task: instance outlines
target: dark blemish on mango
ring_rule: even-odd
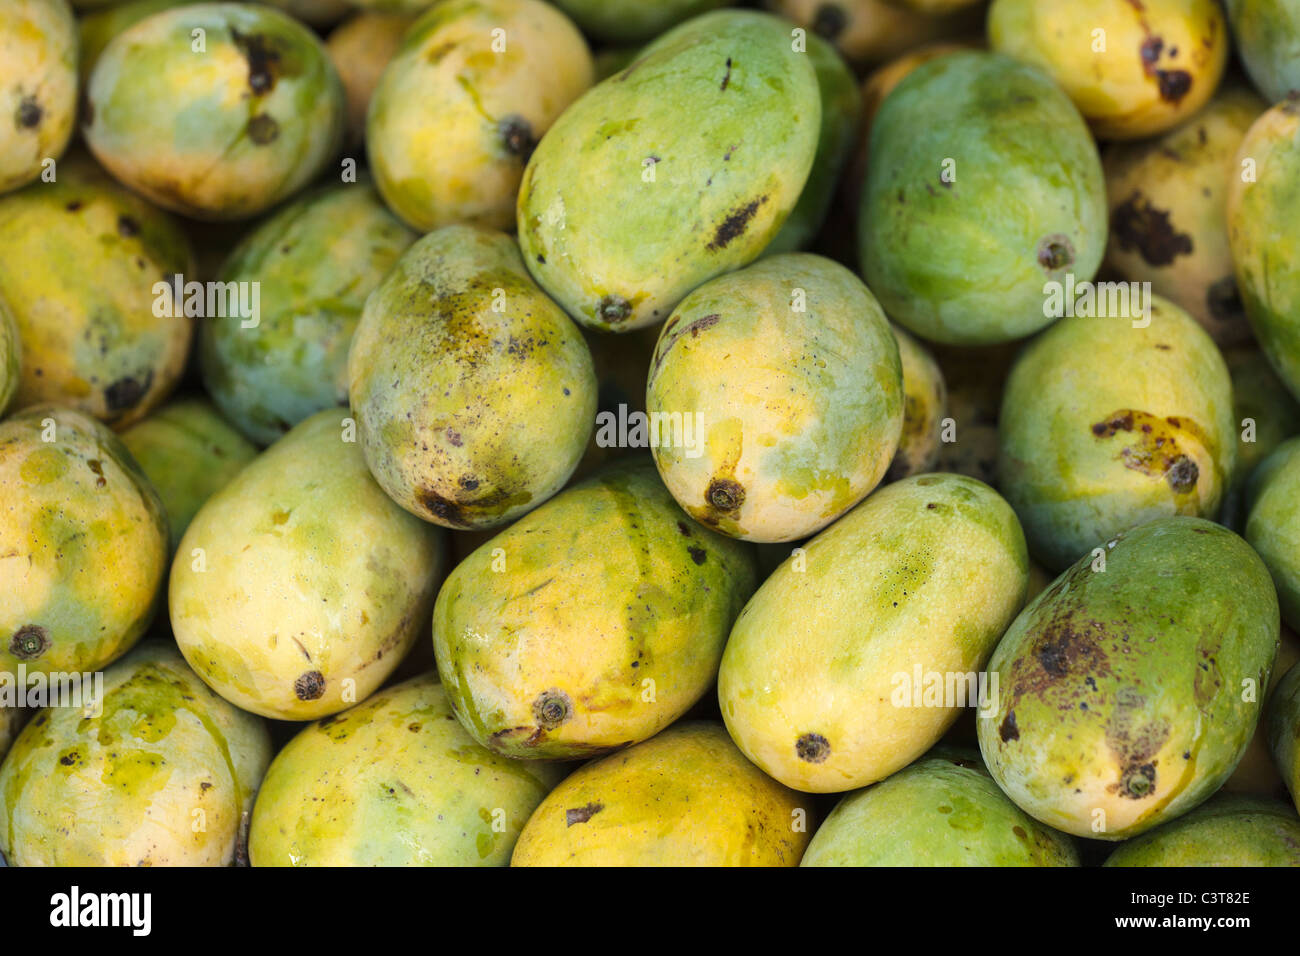
[[[110,413],[117,413],[135,406],[146,393],[152,382],[153,373],[150,369],[143,383],[130,376],[124,377],[109,385],[104,391],[105,402]]]
[[[795,747],[796,756],[802,761],[812,763],[822,763],[829,757],[831,750],[829,743],[824,736],[814,733],[807,733],[798,738]]]
[[[613,325],[624,321],[631,315],[632,307],[629,301],[621,296],[613,295],[606,295],[600,301],[597,308],[598,315],[605,323]]]
[[[732,479],[726,478],[712,480],[705,493],[705,501],[719,512],[732,513],[739,510],[745,499],[745,491],[742,485]]]
[[[422,506],[431,514],[446,522],[464,527],[469,527],[469,523],[465,517],[463,510],[460,504],[446,498],[434,491],[426,489],[417,492],[417,498]]]
[[[446,437],[449,443],[455,447],[461,447],[463,443],[461,435],[452,428],[448,427],[445,432]]]
[[[140,231],[139,225],[135,220],[128,216],[124,215],[119,215],[117,222],[117,231],[122,237],[129,238],[137,236]]]
[[[1050,272],[1062,269],[1072,264],[1075,260],[1075,253],[1073,246],[1068,237],[1062,234],[1055,234],[1043,238],[1039,241],[1036,254],[1037,261],[1044,270]]]
[[[597,813],[604,809],[604,805],[596,802],[590,802],[583,807],[566,809],[565,813],[566,827],[587,822]]]
[[[1168,266],[1180,255],[1191,255],[1194,247],[1190,235],[1176,231],[1170,221],[1170,213],[1152,206],[1139,192],[1135,192],[1112,211],[1112,228],[1121,248],[1125,251],[1137,251],[1145,262],[1153,266]]]
[[[691,533],[688,526],[682,521],[678,521],[677,524],[680,533],[685,536],[690,537]]]
[[[323,696],[325,690],[326,680],[321,672],[313,670],[302,674],[295,680],[294,689],[297,698],[304,701],[317,700]]]
[[[848,24],[848,16],[838,3],[823,3],[815,11],[811,25],[813,32],[827,40],[833,41],[844,31]]]
[[[49,647],[51,643],[46,628],[40,625],[28,624],[18,629],[11,638],[8,649],[10,654],[19,660],[32,660],[41,656]]]
[[[692,547],[687,549],[689,554],[696,565],[704,565],[706,558],[706,552],[704,549],[697,547]]]
[[[566,693],[558,689],[552,688],[539,695],[534,702],[532,709],[534,718],[541,729],[546,730],[552,730],[558,727],[570,719],[573,710],[571,700]]]
[[[103,473],[102,462],[96,459],[86,461],[88,466],[97,477],[96,484],[97,488],[106,486],[106,480]]]
[[[43,117],[43,110],[34,96],[30,94],[20,99],[15,115],[15,124],[18,129],[33,129],[39,125]]]
[[[759,209],[767,200],[768,196],[762,196],[731,212],[717,228],[712,239],[706,248],[710,251],[718,251],[724,248],[731,242],[742,234]]]
[[[470,476],[462,476],[459,480],[460,487],[468,491],[472,491],[478,488],[480,483],[479,480]]]
[[[83,204],[80,200],[73,200],[66,204],[65,209],[70,212],[77,212],[82,208]]]
[[[251,118],[247,125],[247,132],[250,140],[257,145],[267,145],[278,139],[279,127],[275,119],[266,113],[259,113]]]
[[[1156,782],[1156,771],[1154,763],[1148,762],[1138,765],[1131,765],[1126,767],[1121,777],[1120,785],[1121,795],[1133,799],[1140,799],[1147,796],[1154,790]]]
[[[1156,70],[1155,74],[1160,95],[1164,101],[1176,104],[1189,93],[1192,83],[1191,74],[1183,70]]]
[[[1009,711],[999,728],[999,737],[1004,742],[1017,741],[1020,737],[1014,711]]]
[[[275,85],[277,68],[280,60],[279,53],[271,48],[266,37],[257,34],[245,35],[232,27],[231,32],[232,41],[248,63],[248,84],[254,95],[260,96],[271,91]]]
[[[1173,461],[1166,473],[1166,478],[1173,489],[1179,493],[1187,492],[1196,486],[1199,476],[1199,469],[1195,461],[1185,455],[1181,455]]]
[[[720,91],[726,91],[728,87],[731,76],[733,62],[732,58],[728,58],[725,64],[726,72],[720,86]]]
[[[517,115],[509,115],[498,122],[498,132],[503,146],[507,153],[526,161],[536,148],[537,142],[530,123],[522,117]]]
[[[1119,410],[1091,427],[1092,433],[1099,439],[1109,439],[1122,431],[1133,435],[1134,440],[1121,449],[1116,457],[1128,468],[1155,477],[1164,477],[1176,493],[1184,493],[1195,489],[1200,470],[1194,460],[1179,448],[1179,431],[1189,433],[1192,438],[1205,444],[1195,425],[1172,416],[1161,419],[1149,413],[1137,410]]]
[[[1244,308],[1234,276],[1225,276],[1212,284],[1207,291],[1206,301],[1209,313],[1216,321],[1227,322],[1239,322],[1245,319]]]

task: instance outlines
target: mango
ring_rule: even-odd
[[[428,673],[380,691],[354,707],[303,728],[275,758],[258,793],[249,840],[249,859],[254,866],[501,866],[509,864],[511,852],[529,816],[563,774],[563,768],[543,762],[512,761],[476,744],[454,719],[446,694],[434,675]]]
[[[384,70],[400,48],[402,38],[414,20],[412,16],[396,13],[364,12],[358,13],[336,27],[327,37],[326,48],[343,86],[347,108],[347,144],[356,147],[364,142],[368,106]]]
[[[168,585],[171,625],[180,649],[200,677],[226,699],[253,713],[285,720],[311,720],[341,711],[377,689],[417,638],[431,608],[444,546],[440,532],[400,510],[371,478],[346,413],[331,408],[303,421],[202,504],[181,541]]]
[[[996,706],[979,714],[978,739],[988,769],[1006,794],[1031,816],[1067,833],[1110,841],[1129,838],[1182,815],[1212,795],[1232,773],[1254,733],[1280,640],[1277,599],[1263,562],[1242,539],[1219,525],[1190,516],[1152,520],[1105,543],[1104,559],[1084,556],[1027,606],[1006,633],[988,665],[989,682],[997,681]]]
[[[1300,60],[1296,55],[1296,37],[1300,35],[1300,5],[1294,0],[1226,0],[1227,14],[1238,55],[1253,83],[1270,102],[1277,102],[1300,90]]]
[[[124,446],[106,427],[77,411],[37,405],[0,422],[0,499],[7,503],[0,511],[0,593],[6,597],[0,608],[0,671],[13,673],[20,662],[30,672],[80,672],[97,670],[120,656],[138,641],[150,623],[166,569],[168,532],[167,517],[158,495]]]
[[[941,422],[941,439],[936,470],[968,475],[997,488],[997,464],[999,443],[998,422],[1006,379],[1020,347],[1014,342],[1000,345],[979,347],[934,347],[934,354],[943,375],[947,394],[947,418]]]
[[[641,43],[651,40],[679,23],[706,12],[731,4],[735,0],[554,0],[555,4],[562,10],[589,35],[611,43]]]
[[[92,153],[116,178],[158,205],[200,219],[240,219],[254,216],[293,194],[324,169],[341,145],[345,109],[341,84],[318,38],[292,17],[261,4],[205,3],[168,9],[142,20],[115,36],[103,50],[87,84],[83,132]]]
[[[0,194],[27,184],[41,175],[47,162],[59,159],[71,138],[77,111],[78,36],[76,22],[66,0],[7,0],[0,22],[0,117]]]
[[[754,557],[748,546],[711,532],[682,513],[644,456],[626,462],[616,462],[533,511],[477,549],[451,572],[441,588],[433,614],[433,642],[438,669],[457,717],[479,744],[511,757],[568,758],[589,755],[644,740],[675,721],[710,689],[728,630],[755,585]]]
[[[1279,446],[1258,468],[1250,490],[1250,504],[1246,525],[1245,536],[1266,564],[1276,586],[1284,620],[1293,628],[1300,628],[1300,438],[1292,438]]]
[[[449,226],[429,234],[410,247],[367,300],[348,356],[349,393],[366,459],[378,483],[401,506],[424,520],[459,529],[491,528],[516,518],[559,491],[577,466],[595,421],[596,383],[590,355],[577,328],[533,283],[510,236],[470,226]]]
[[[258,314],[252,321],[240,315],[215,316],[201,323],[198,356],[206,389],[223,413],[251,440],[262,446],[271,444],[300,421],[323,409],[348,404],[347,358],[366,299],[416,238],[383,204],[373,185],[365,179],[355,184],[327,187],[309,194],[283,208],[238,243],[221,269],[218,281],[258,287]]]
[[[939,749],[878,783],[843,797],[813,837],[800,865],[807,867],[879,866],[934,867],[1079,866],[1078,854],[1071,838],[1038,823],[1019,809],[999,789],[973,752]]]
[[[903,420],[903,382],[897,343],[875,298],[853,273],[828,259],[806,253],[767,257],[747,268],[704,284],[682,301],[662,329],[649,376],[646,404],[651,420],[663,423],[650,443],[662,478],[680,505],[697,520],[732,537],[765,542],[793,541],[818,531],[849,510],[880,482],[897,448]]]
[[[1121,844],[1104,862],[1107,867],[1300,867],[1300,820],[1293,810],[1280,802],[1232,794],[1220,794],[1176,820]]]
[[[1268,746],[1274,762],[1293,801],[1300,809],[1300,666],[1293,665],[1283,676],[1270,696],[1263,720]]]
[[[173,402],[123,432],[120,438],[158,493],[168,518],[170,551],[174,553],[184,532],[202,504],[214,493],[226,485],[257,453],[257,449],[224,420],[211,403],[203,399],[191,398]]]
[[[80,49],[79,77],[83,87],[88,80],[103,50],[114,37],[136,23],[156,13],[201,0],[128,0],[105,8],[86,13],[79,18]]]
[[[843,792],[883,779],[931,749],[967,705],[979,703],[975,676],[1022,605],[1029,575],[1023,535],[1012,509],[989,487],[964,476],[931,473],[888,484],[807,544],[769,576],[742,611],[728,639],[719,674],[718,695],[726,725],[744,754],[777,781],[808,792]],[[950,693],[932,694],[935,680]]]
[[[1264,353],[1252,344],[1225,351],[1224,358],[1229,370],[1233,389],[1234,420],[1238,433],[1236,464],[1229,493],[1220,511],[1220,523],[1239,531],[1246,521],[1245,490],[1254,470],[1285,440],[1300,433],[1300,405],[1277,376]]]
[[[83,411],[122,429],[164,402],[183,372],[193,331],[193,320],[158,308],[158,285],[192,268],[190,245],[171,218],[113,182],[82,155],[60,162],[57,182],[34,184],[26,190],[0,197],[0,299],[6,300],[17,323],[23,358],[15,408],[48,402]]]
[[[685,721],[633,747],[586,764],[558,785],[532,814],[515,847],[511,866],[797,866],[807,846],[815,815],[807,798],[776,783],[743,758],[722,727],[714,722]]]
[[[7,704],[0,704],[0,762],[5,757],[27,718],[31,716],[32,711],[26,708]]]
[[[1280,630],[1280,640],[1278,654],[1270,676],[1270,681],[1264,696],[1264,711],[1245,754],[1223,787],[1223,791],[1244,793],[1262,796],[1277,796],[1285,794],[1285,785],[1270,751],[1267,725],[1274,692],[1284,676],[1300,659],[1300,638],[1284,624]]]
[[[924,338],[949,344],[990,344],[1020,338],[1047,326],[1056,316],[1049,307],[1045,283],[1091,280],[1100,263],[1106,240],[1104,185],[1098,151],[1080,115],[1061,90],[1037,69],[996,54],[968,50],[930,60],[908,74],[881,105],[873,121],[859,227],[862,274],[892,320]]]
[[[884,478],[890,482],[915,475],[937,470],[942,446],[943,423],[948,414],[947,392],[942,370],[933,355],[917,340],[896,326],[890,325],[898,346],[902,369],[904,416],[898,447]]]
[[[592,85],[594,65],[583,37],[567,18],[542,0],[443,0],[410,27],[374,91],[367,118],[366,141],[371,168],[381,194],[396,214],[422,233],[457,222],[504,230],[515,222],[515,202],[526,162],[541,138],[566,108]]]
[[[5,411],[18,387],[21,375],[22,353],[18,329],[12,313],[2,296],[0,296],[0,417],[3,417]]]
[[[305,23],[319,28],[328,26],[336,22],[353,9],[351,0],[260,0],[263,2],[280,9]]]
[[[981,27],[979,12],[959,11],[955,16],[943,15],[938,16],[905,7],[894,0],[765,0],[766,6],[812,33],[834,44],[845,57],[855,64],[873,63],[898,56],[919,45]]]
[[[1141,319],[1115,315],[1066,317],[1028,345],[1018,358],[1006,386],[1000,419],[1000,487],[1020,516],[1034,557],[1057,572],[1120,531],[1169,514],[1214,517],[1234,471],[1237,442],[1230,378],[1224,360],[1207,333],[1184,310],[1154,295]]]
[[[660,323],[687,294],[708,280],[754,261],[777,233],[799,200],[813,165],[821,129],[820,93],[812,56],[794,51],[786,24],[774,17],[748,11],[725,10],[700,16],[661,36],[626,70],[596,85],[563,113],[528,161],[518,197],[517,226],[523,258],[539,285],[576,320],[592,328],[623,331]]]
[[[1225,69],[1230,41],[1223,12],[1216,0],[1144,0],[1140,4],[1124,0],[1054,0],[1048,4],[1029,0],[994,0],[988,15],[988,35],[992,49],[1040,67],[1064,88],[1100,139],[1137,139],[1166,132],[1197,112],[1212,96]]]

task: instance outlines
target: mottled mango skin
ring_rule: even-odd
[[[1220,794],[1174,821],[1122,844],[1104,861],[1107,867],[1300,867],[1300,820],[1291,808],[1280,802],[1232,794]]]
[[[1248,129],[1268,106],[1242,83],[1226,86],[1193,120],[1156,139],[1113,145],[1103,155],[1112,228],[1105,262],[1121,280],[1150,282],[1152,291],[1187,310],[1222,347],[1250,342],[1252,336],[1235,283],[1226,216],[1228,184],[1240,172],[1235,156]]]
[[[636,746],[585,765],[558,785],[534,812],[515,847],[511,866],[629,866],[652,867],[689,866],[798,866],[816,821],[811,801],[768,778],[742,756],[721,726],[714,722],[685,721]]]
[[[948,416],[947,392],[942,370],[933,355],[917,340],[896,326],[890,326],[898,346],[902,369],[904,415],[898,448],[887,471],[885,481],[892,481],[936,470],[942,445],[943,420]]]
[[[1182,309],[1153,295],[1146,328],[1133,328],[1134,319],[1125,316],[1064,318],[1025,348],[1016,362],[1005,389],[1000,420],[1000,488],[1019,514],[1035,558],[1057,572],[1119,531],[1171,514],[1214,517],[1234,471],[1237,442],[1230,378],[1223,358],[1206,332]]]
[[[263,223],[234,249],[220,271],[218,282],[259,283],[260,313],[257,327],[244,328],[245,319],[238,315],[207,318],[200,324],[199,359],[204,385],[220,409],[249,439],[265,447],[302,420],[323,409],[348,404],[347,362],[350,345],[367,297],[417,237],[389,212],[368,180],[353,184],[329,187],[300,198]]]
[[[941,748],[876,785],[844,796],[814,835],[800,865],[827,867],[962,867],[1079,866],[1078,854],[1071,838],[1038,823],[1019,809],[999,789],[980,762],[977,754]]]
[[[955,16],[935,16],[908,9],[893,0],[765,0],[765,5],[809,31],[833,43],[847,59],[857,64],[872,63],[895,57],[918,45],[980,28],[980,17],[963,12]]]
[[[41,709],[22,732],[0,769],[0,849],[12,866],[228,866],[245,858],[247,826],[257,788],[271,758],[271,743],[265,722],[236,708],[204,686],[172,646],[150,641],[104,672],[100,714],[77,705]]]
[[[683,297],[709,279],[748,264],[769,244],[797,203],[811,171],[821,132],[820,93],[812,56],[792,51],[788,24],[762,13],[724,10],[700,16],[658,38],[629,68],[597,85],[565,111],[535,151],[525,171],[518,199],[518,234],[526,265],[543,289],[582,324],[599,329],[624,331],[664,321]]]
[[[562,10],[586,33],[606,42],[624,44],[644,43],[687,20],[718,8],[731,5],[735,0],[554,0],[556,6]]]
[[[1300,58],[1297,45],[1300,37],[1300,4],[1293,0],[1226,0],[1227,13],[1237,51],[1253,83],[1271,103],[1283,100],[1291,93],[1300,90]]]
[[[368,106],[383,72],[400,47],[403,35],[414,21],[412,16],[395,13],[363,12],[350,18],[331,32],[326,43],[326,48],[343,85],[347,107],[347,143],[355,148],[364,142]]]
[[[1300,275],[1293,266],[1300,248],[1295,226],[1300,219],[1300,96],[1276,104],[1256,120],[1240,145],[1235,172],[1230,181],[1227,211],[1230,244],[1238,288],[1251,325],[1260,345],[1293,395],[1300,399]],[[1247,161],[1255,174],[1252,182],[1244,182]]]
[[[2,418],[19,385],[21,373],[22,355],[21,342],[17,326],[12,313],[2,296],[0,296],[0,418]]]
[[[455,719],[445,693],[431,673],[382,690],[351,709],[305,727],[275,758],[258,794],[249,841],[249,859],[254,866],[505,866],[529,816],[563,774],[563,768],[548,763],[514,761],[477,745]]]
[[[0,194],[21,187],[41,176],[44,160],[57,160],[65,151],[75,124],[77,105],[78,27],[66,0],[6,0],[0,26]]]
[[[173,632],[186,659],[210,686],[243,709],[280,720],[311,720],[339,712],[377,689],[417,638],[431,608],[444,547],[440,532],[401,511],[371,478],[356,440],[348,440],[353,426],[341,410],[327,410],[310,417],[247,466],[200,508],[182,539],[170,578],[169,603]]]
[[[283,13],[260,4],[204,3],[171,9],[141,20],[114,37],[102,52],[87,85],[83,133],[92,152],[115,177],[155,203],[200,220],[249,218],[288,197],[317,175],[338,151],[344,130],[345,108],[342,86],[320,41],[304,26]],[[204,52],[192,50],[194,30],[204,31]]]
[[[862,193],[859,237],[863,276],[892,319],[923,338],[950,344],[990,344],[1020,338],[1047,326],[1053,318],[1045,304],[1045,284],[1073,274],[1076,281],[1091,280],[1101,262],[1107,229],[1103,175],[1097,149],[1080,115],[1061,90],[1037,69],[994,54],[968,50],[939,57],[914,69],[881,105],[872,126],[866,182]],[[928,118],[918,128],[917,115]]]
[[[0,669],[13,673],[21,661],[29,672],[92,671],[116,659],[141,638],[153,616],[168,560],[168,523],[160,498],[123,445],[106,427],[77,411],[37,405],[0,422],[0,499],[7,503],[0,513],[0,648]]]
[[[103,50],[114,37],[136,23],[154,14],[189,3],[201,2],[201,0],[130,0],[82,15],[79,19],[80,47],[79,76],[83,85],[87,82]]]
[[[881,780],[926,752],[956,720],[965,700],[925,701],[922,685],[898,695],[899,686],[912,687],[914,672],[964,675],[981,670],[1006,628],[1023,604],[1029,568],[1023,535],[1012,509],[989,487],[965,476],[933,474],[914,477],[883,487],[788,559],[765,581],[734,623],[721,664],[718,691],[724,721],[741,750],[770,776],[796,789],[812,792],[844,792]]]
[[[393,211],[421,233],[458,222],[505,230],[515,223],[515,202],[526,163],[535,146],[565,108],[592,85],[595,68],[584,38],[566,17],[542,0],[443,0],[412,25],[373,93],[366,124],[367,151],[378,188]],[[499,30],[505,30],[505,50],[498,51]]]
[[[992,49],[1043,68],[1065,89],[1100,139],[1137,139],[1165,132],[1197,112],[1213,94],[1223,74],[1230,44],[1223,12],[1217,0],[1054,0],[1050,4],[1029,0],[994,0],[988,15],[988,38]],[[1093,30],[1105,30],[1103,47]]]
[[[1260,465],[1250,491],[1250,508],[1246,524],[1245,536],[1267,565],[1276,586],[1284,620],[1293,628],[1300,628],[1300,438],[1292,438],[1281,445]]]
[[[1030,815],[1068,833],[1104,840],[1123,840],[1180,816],[1206,799],[1230,776],[1253,735],[1279,644],[1278,602],[1264,564],[1243,540],[1221,526],[1197,518],[1177,517],[1154,520],[1106,542],[1105,570],[1095,570],[1092,555],[1084,556],[1025,608],[999,644],[987,668],[999,680],[996,708],[978,718],[979,745],[990,771],[1004,791]]]
[[[798,253],[764,258],[750,267],[710,281],[686,297],[664,325],[651,366],[646,401],[647,412],[695,423],[689,443],[665,425],[652,449],[663,480],[684,510],[701,522],[732,537],[765,542],[786,542],[810,536],[852,508],[880,482],[897,448],[903,421],[903,368],[887,319],[868,289],[850,270],[821,256]]]
[[[748,546],[711,532],[682,514],[646,459],[615,463],[535,510],[479,548],[452,571],[440,591],[433,615],[433,638],[438,669],[459,719],[479,743],[508,756],[539,758],[582,757],[646,739],[676,720],[707,692],[715,676],[727,632],[755,584],[754,557]]]
[[[193,268],[189,243],[171,218],[110,180],[84,156],[61,161],[56,182],[32,184],[28,189],[0,198],[0,294],[14,314],[22,344],[22,370],[14,408],[49,402],[87,412],[119,429],[141,418],[164,401],[183,372],[193,332],[192,318],[155,315],[154,285]]]
[[[426,235],[410,248],[368,299],[352,344],[349,360],[349,393],[366,459],[378,482],[398,504],[427,521],[458,529],[491,528],[514,519],[558,492],[573,472],[591,435],[596,405],[596,381],[589,352],[577,328],[533,283],[510,236],[470,226],[449,226]]]
[[[226,485],[257,453],[257,449],[224,420],[212,404],[204,399],[185,399],[170,403],[152,415],[123,432],[120,438],[159,494],[168,518],[170,549],[174,553],[184,532],[202,504],[214,493]]]

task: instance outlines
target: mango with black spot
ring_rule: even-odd
[[[1226,0],[1227,13],[1237,52],[1252,82],[1270,102],[1277,102],[1300,90],[1300,59],[1296,55],[1295,41],[1300,32],[1300,6],[1293,0]]]
[[[1180,818],[1121,844],[1104,862],[1107,867],[1300,867],[1300,821],[1293,809],[1278,801],[1232,794],[1220,794]]]
[[[70,705],[40,709],[20,734],[0,770],[0,847],[11,866],[228,866],[245,859],[248,819],[259,782],[271,758],[271,741],[264,721],[233,706],[206,687],[171,646],[149,641],[104,672],[101,698],[94,699],[88,679],[82,689],[88,695]]]
[[[1300,438],[1291,438],[1279,446],[1258,467],[1246,490],[1249,507],[1245,528],[1245,536],[1263,559],[1272,574],[1282,608],[1283,617],[1292,628],[1300,628]]]
[[[0,194],[18,188],[36,179],[46,168],[45,163],[59,159],[71,138],[77,111],[78,32],[76,22],[66,0],[7,0],[0,21],[0,118]]]
[[[308,418],[242,470],[201,506],[181,541],[170,577],[169,604],[173,632],[185,658],[206,683],[241,708],[276,719],[311,720],[341,711],[378,689],[425,627],[445,549],[441,532],[400,510],[371,478],[355,436],[355,424],[342,410],[330,409]]]

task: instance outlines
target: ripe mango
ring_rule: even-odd
[[[1281,802],[1232,794],[1220,794],[1176,820],[1121,844],[1104,862],[1107,867],[1300,867],[1300,820],[1292,809]]]
[[[82,86],[86,84],[103,50],[114,37],[136,23],[156,13],[200,0],[118,0],[114,5],[86,13],[79,18],[80,48],[79,76]]]
[[[342,23],[329,34],[326,47],[343,86],[347,107],[347,145],[359,148],[364,142],[368,107],[384,70],[400,48],[403,36],[415,18],[404,14],[361,11]]]
[[[0,418],[3,416],[19,385],[22,364],[21,343],[16,323],[11,312],[2,296],[0,296]]]
[[[890,326],[898,345],[902,368],[904,415],[898,448],[886,474],[886,482],[936,470],[942,447],[943,420],[948,416],[947,390],[942,371],[937,361],[920,342],[896,326]]]
[[[1300,438],[1292,438],[1281,445],[1258,467],[1248,492],[1250,504],[1246,525],[1245,536],[1266,564],[1276,586],[1284,620],[1293,628],[1300,628]]]
[[[46,160],[57,160],[63,153],[71,137],[77,113],[77,70],[79,41],[76,22],[66,0],[7,0],[0,21],[0,130],[0,194],[25,185],[42,174]]]

